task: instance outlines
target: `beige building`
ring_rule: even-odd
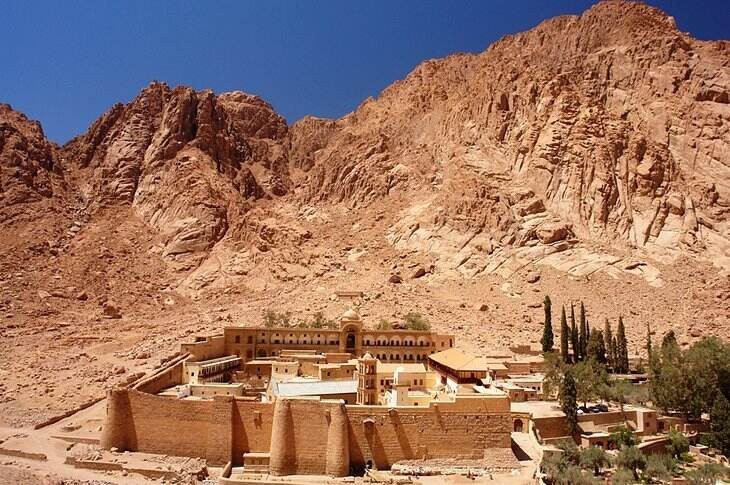
[[[431,354],[454,347],[454,336],[428,331],[398,330],[374,330],[364,328],[362,320],[356,312],[349,310],[341,317],[339,329],[294,328],[290,327],[269,328],[261,327],[225,327],[222,335],[197,338],[195,342],[181,345],[181,350],[191,354],[196,361],[207,360],[224,355],[240,357],[244,362],[257,359],[276,357],[289,350],[298,352],[312,351],[316,354],[324,354],[337,353],[360,357],[369,352],[376,359],[388,362],[425,362]]]

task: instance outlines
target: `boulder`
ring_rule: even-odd
[[[544,244],[548,244],[564,240],[571,234],[570,228],[566,223],[560,222],[545,222],[536,229],[536,237]]]
[[[538,272],[534,271],[529,271],[526,276],[526,281],[529,283],[535,283],[539,281],[540,279],[540,275]]]
[[[426,270],[422,267],[418,267],[413,274],[412,278],[415,279],[422,277],[425,275],[426,275]]]
[[[114,303],[110,301],[108,301],[103,304],[103,317],[113,319],[118,319],[122,317],[121,311],[119,307]]]
[[[390,276],[388,280],[389,283],[398,284],[403,282],[401,281],[403,281],[401,276],[396,274],[394,274]]]

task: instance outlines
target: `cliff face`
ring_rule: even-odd
[[[7,104],[0,104],[0,223],[22,214],[21,204],[41,201],[50,197],[56,192],[64,191],[63,171],[59,163],[56,147],[46,139],[39,123],[28,119],[22,114],[15,111]]]
[[[397,191],[410,193],[414,204],[403,208],[403,218],[389,236],[397,244],[418,249],[448,247],[438,255],[452,265],[487,252],[543,244],[571,238],[626,248],[637,247],[664,261],[686,251],[705,256],[730,269],[729,215],[730,200],[730,42],[699,42],[678,31],[672,19],[654,8],[635,3],[607,1],[599,4],[581,16],[550,19],[529,32],[503,38],[480,55],[458,55],[421,64],[415,71],[345,117],[324,148],[317,150],[302,196],[305,201],[343,201],[353,206],[377,203]],[[534,248],[516,252],[533,262],[554,249]],[[477,272],[489,268],[489,256],[468,271]]]
[[[128,105],[117,105],[95,122],[86,134],[71,141],[63,150],[64,157],[76,163],[83,180],[82,189],[96,205],[131,203],[140,217],[163,236],[164,255],[175,262],[187,265],[199,262],[210,248],[230,231],[235,232],[242,217],[258,200],[287,194],[289,182],[286,149],[287,124],[267,103],[259,98],[239,92],[216,95],[209,91],[197,92],[187,87],[169,88],[166,84],[153,83]]]

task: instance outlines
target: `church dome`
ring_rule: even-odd
[[[358,314],[352,309],[347,309],[342,316],[342,320],[360,320],[360,318]]]

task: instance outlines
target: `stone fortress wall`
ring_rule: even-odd
[[[480,458],[488,448],[510,448],[511,418],[508,399],[460,398],[454,402],[433,404],[429,407],[390,408],[382,406],[345,405],[341,402],[310,399],[279,399],[274,403],[251,402],[228,396],[217,396],[212,400],[177,400],[126,389],[114,389],[109,392],[107,406],[107,420],[104,426],[101,445],[106,448],[204,458],[212,465],[223,465],[231,460],[236,465],[242,464],[243,452],[270,452],[270,472],[275,475],[306,474],[347,475],[351,468],[360,468],[369,464],[385,470],[398,460],[428,458]]]
[[[343,362],[350,357],[374,356],[399,363],[426,362],[430,354],[453,347],[454,337],[427,331],[367,330],[356,313],[350,309],[343,316],[338,330],[323,329],[226,327],[222,335],[196,338],[195,342],[181,345],[181,356],[135,389],[114,389],[108,392],[106,421],[103,428],[101,444],[104,448],[204,458],[212,465],[243,465],[244,453],[269,453],[269,472],[275,475],[308,474],[342,476],[368,465],[385,470],[398,461],[427,458],[483,458],[488,448],[510,449],[511,414],[508,395],[502,393],[491,395],[457,395],[454,400],[432,402],[426,406],[347,405],[340,399],[303,398],[278,398],[273,402],[258,402],[242,397],[217,395],[210,399],[179,399],[169,396],[156,395],[161,389],[184,383],[189,373],[183,364],[231,356],[245,363],[260,358],[281,358],[272,363],[272,376],[280,366],[299,366],[299,360],[315,362],[316,352]],[[295,360],[290,354],[295,351],[301,354]]]

